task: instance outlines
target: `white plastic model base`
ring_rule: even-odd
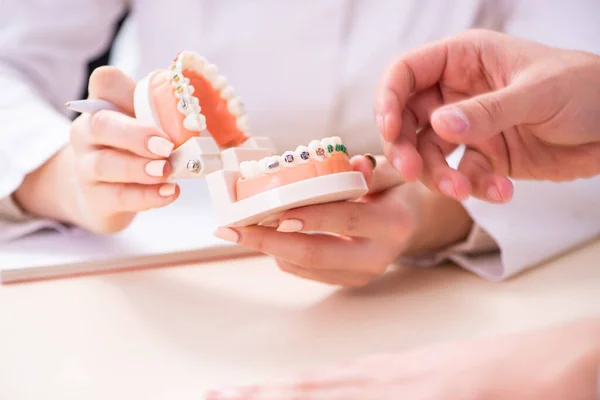
[[[301,181],[266,191],[236,202],[235,197],[235,185],[239,176],[239,172],[217,171],[206,176],[213,206],[217,214],[219,226],[226,227],[239,227],[259,224],[268,219],[274,219],[284,211],[305,206],[338,201],[353,200],[361,197],[368,193],[368,189],[363,174],[359,172],[345,172],[326,175]]]

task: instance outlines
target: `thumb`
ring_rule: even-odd
[[[541,99],[536,99],[532,92],[515,86],[510,86],[494,92],[490,92],[440,108],[433,113],[431,119],[431,124],[436,133],[443,139],[453,143],[469,144],[490,138],[512,127],[526,122],[533,114],[534,108]]]

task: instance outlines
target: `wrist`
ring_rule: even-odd
[[[71,149],[67,145],[40,167],[26,176],[20,186],[13,195],[14,200],[23,211],[32,216],[51,219],[66,223],[75,223],[75,192],[76,185],[73,180],[74,176],[74,159]]]
[[[437,251],[457,243],[467,238],[473,226],[473,222],[470,216],[461,203],[440,194],[431,191],[420,183],[406,184],[406,189],[412,192],[407,198],[407,205],[413,216],[413,229],[407,240],[402,256],[417,256]]]

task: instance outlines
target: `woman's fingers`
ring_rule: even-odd
[[[327,232],[352,237],[386,240],[399,240],[409,234],[411,222],[407,214],[402,211],[400,206],[395,210],[376,203],[350,202],[336,202],[298,208],[285,212],[280,219],[278,231],[287,233],[294,232]]]
[[[366,183],[370,188],[373,178],[373,174],[377,164],[376,158],[371,155],[366,156],[356,156],[351,158],[350,162],[354,171],[361,172],[365,178]]]
[[[91,182],[126,183],[153,184],[163,183],[169,175],[171,170],[170,165],[167,160],[156,160],[144,158],[128,153],[108,148],[88,152],[81,155],[78,160],[78,167],[83,178]]]
[[[293,233],[282,233],[270,228],[258,226],[230,228],[220,228],[215,232],[215,236],[228,241],[233,242],[283,261],[306,269],[327,270],[352,271],[369,273],[374,276],[383,272],[388,267],[385,261],[389,255],[382,252],[370,241],[366,240],[362,241],[349,239],[328,235]]]
[[[154,127],[141,125],[132,117],[113,111],[100,111],[92,115],[83,114],[74,121],[71,131],[71,141],[75,149],[86,150],[92,147],[110,147],[123,150],[148,158],[165,158],[169,157],[174,147],[168,136]]]
[[[179,195],[179,187],[173,183],[168,183],[149,185],[116,183],[98,183],[89,188],[88,203],[96,203],[94,209],[97,210],[107,210],[107,214],[112,214],[121,212],[130,213],[135,213],[165,206],[176,200]]]
[[[340,285],[350,287],[359,287],[364,286],[370,282],[375,276],[372,274],[359,271],[348,271],[322,270],[303,268],[283,260],[276,260],[277,264],[282,271],[292,274],[301,278],[333,285]]]
[[[134,94],[136,82],[117,68],[112,66],[103,66],[94,70],[90,76],[88,90],[90,98],[106,100],[116,105],[122,111],[130,116],[134,116]]]

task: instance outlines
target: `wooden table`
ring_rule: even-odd
[[[507,282],[491,284],[452,265],[426,270],[399,268],[364,289],[342,290],[306,281],[281,273],[270,258],[261,257],[100,276],[95,276],[0,287],[0,399],[198,399],[207,388],[253,383],[321,364],[335,362],[373,352],[396,351],[441,340],[479,336],[543,326],[586,316],[600,316],[600,241]]]

